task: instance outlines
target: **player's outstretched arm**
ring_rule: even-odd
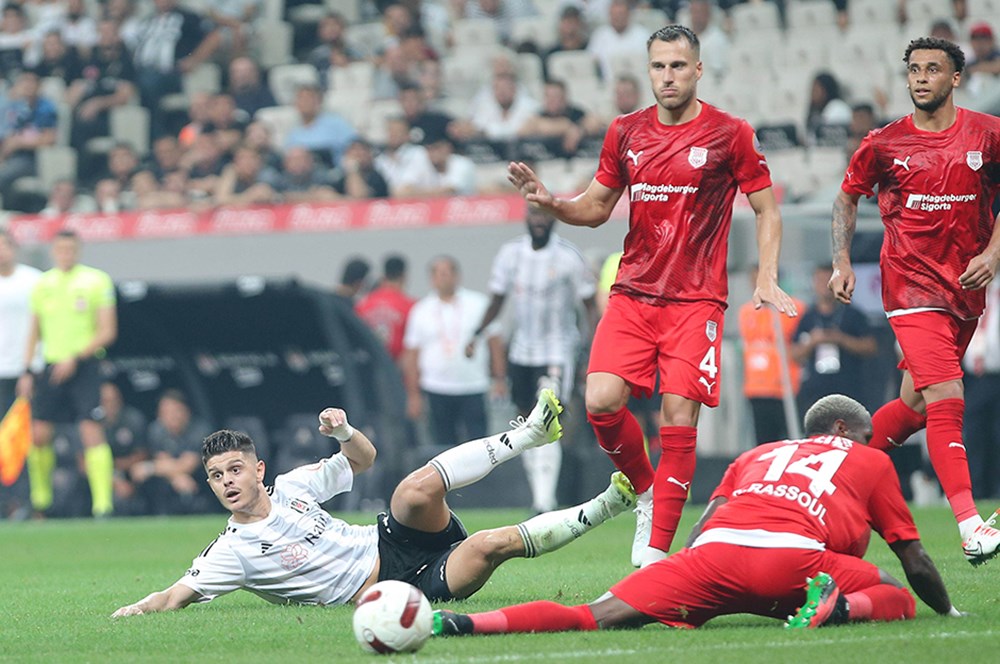
[[[840,191],[833,205],[832,233],[833,275],[829,283],[830,288],[838,300],[844,303],[850,303],[855,286],[855,277],[850,258],[850,251],[856,227],[857,217],[857,208],[859,196]]]
[[[1000,266],[1000,215],[995,221],[990,241],[984,251],[971,259],[966,269],[959,278],[960,285],[966,290],[976,290],[986,287],[995,277]]]
[[[793,299],[778,286],[778,264],[780,252],[782,229],[782,223],[779,209],[771,187],[765,188],[748,194],[748,199],[756,216],[757,240],[759,259],[759,267],[758,278],[752,300],[756,309],[766,304],[771,304],[780,312],[792,317],[798,315]]]
[[[890,547],[899,559],[907,579],[913,590],[922,601],[940,614],[955,614],[947,591],[936,567],[919,540],[906,540],[892,543]]]
[[[365,471],[373,465],[376,455],[376,449],[370,440],[361,432],[356,430],[349,424],[344,410],[337,408],[326,408],[319,415],[319,431],[324,435],[335,438],[341,443],[340,453],[347,458],[355,475]]]
[[[177,583],[162,591],[153,593],[138,602],[117,609],[111,616],[115,618],[182,609],[188,605],[200,599],[201,595],[183,584]]]
[[[593,179],[585,191],[572,199],[555,198],[546,188],[531,168],[522,162],[511,162],[508,166],[508,179],[528,203],[544,210],[565,223],[576,226],[596,227],[607,221],[624,188],[611,189]]]

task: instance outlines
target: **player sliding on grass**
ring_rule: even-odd
[[[352,488],[354,476],[372,466],[377,450],[365,435],[350,426],[343,410],[328,407],[319,416],[321,432],[342,442],[340,452],[313,465],[301,467],[276,478],[273,488],[263,486],[264,463],[257,458],[252,440],[244,433],[222,430],[205,438],[202,455],[210,486],[224,507],[233,513],[224,531],[198,556],[184,576],[168,588],[115,611],[115,617],[178,609],[243,588],[275,603],[342,604],[353,600],[376,581],[390,579],[406,581],[418,587],[433,601],[466,598],[480,589],[499,564],[516,557],[534,557],[558,549],[592,528],[635,506],[635,491],[620,473],[615,474],[608,489],[588,502],[569,509],[542,514],[520,524],[475,533],[470,537],[445,501],[446,492],[481,480],[495,467],[528,449],[557,441],[563,432],[557,415],[563,410],[552,390],[545,389],[525,422],[508,432],[469,442],[445,451],[403,480],[393,492],[389,511],[379,515],[377,525],[350,525],[329,515],[318,504]]]
[[[812,627],[849,621],[911,619],[915,613],[914,598],[900,583],[874,565],[863,560],[871,529],[879,533],[898,557],[915,593],[938,613],[956,615],[937,570],[924,549],[902,495],[894,467],[887,456],[864,445],[871,433],[871,417],[861,404],[840,394],[820,399],[805,415],[806,439],[768,443],[744,454],[731,464],[684,550],[629,575],[592,604],[569,607],[544,600],[471,615],[436,611],[434,625],[436,635],[587,630],[637,626],[656,621],[675,627],[695,628],[717,616],[741,612],[783,619],[806,602],[789,621],[789,627]]]

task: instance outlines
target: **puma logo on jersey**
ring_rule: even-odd
[[[707,394],[711,395],[713,389],[716,384],[716,381],[709,382],[706,378],[702,376],[703,377],[699,377],[699,382],[703,384],[706,388]]]
[[[962,443],[956,442],[950,442],[948,446],[950,448],[954,447],[955,448],[960,448],[965,452],[966,448]]]
[[[908,163],[911,157],[909,154],[904,160],[901,160],[894,158],[893,165],[897,165],[902,166],[908,173],[910,170]]]
[[[690,481],[686,482],[682,482],[678,480],[672,476],[667,477],[667,482],[672,483],[680,487],[684,490],[687,491],[690,485]]]
[[[632,149],[627,149],[627,157],[633,160],[633,165],[637,167],[639,158],[643,153],[645,151],[641,150],[636,154]]]

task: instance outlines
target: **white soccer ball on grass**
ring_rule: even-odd
[[[363,649],[371,653],[388,654],[399,652],[414,652],[420,649],[432,633],[432,611],[429,601],[419,589],[402,581],[389,580],[376,583],[363,593],[358,601],[353,618],[353,626],[355,637]]]

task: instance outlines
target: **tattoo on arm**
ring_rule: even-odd
[[[856,226],[857,206],[850,200],[838,195],[834,203],[833,212],[832,232],[833,256],[834,261],[849,259],[851,245]]]

